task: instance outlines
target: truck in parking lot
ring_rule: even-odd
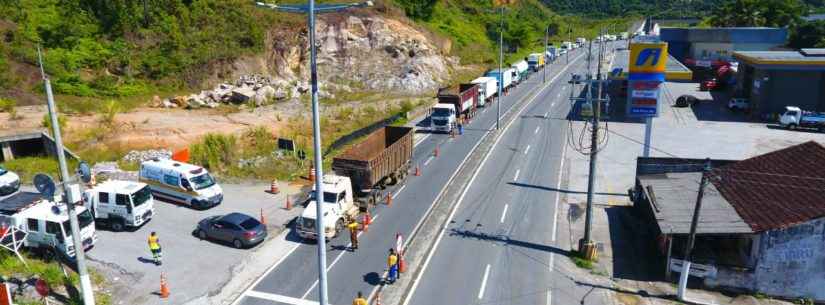
[[[92,188],[85,191],[83,197],[85,203],[90,207],[95,218],[99,223],[106,224],[114,231],[121,231],[128,227],[137,228],[150,220],[154,213],[154,202],[151,190],[147,184],[138,182],[114,180],[109,180],[97,185]]]
[[[151,159],[141,163],[139,171],[139,181],[148,184],[155,197],[174,202],[191,206],[195,208],[204,209],[220,204],[223,199],[223,191],[216,181],[205,168],[186,163],[168,159]]]
[[[40,193],[26,192],[19,192],[0,200],[0,227],[9,228],[13,227],[24,236],[22,245],[29,248],[51,249],[69,258],[74,258],[76,251],[73,241],[67,206],[57,197],[54,201],[44,198]],[[74,208],[77,215],[83,249],[90,249],[98,240],[94,223],[94,217],[88,208],[77,204]],[[79,198],[79,189],[76,190]]]
[[[785,112],[779,117],[779,122],[781,126],[792,130],[799,128],[816,129],[821,132],[825,132],[825,113],[820,112],[806,111],[802,110],[798,107],[794,106],[785,106]]]
[[[479,86],[478,101],[478,107],[484,107],[487,102],[492,102],[493,98],[497,95],[497,82],[495,78],[489,77],[478,77],[470,82]]]
[[[296,223],[296,228],[300,237],[313,239],[317,238],[315,227],[317,219],[316,209],[319,200],[323,210],[325,239],[334,238],[348,222],[356,218],[360,210],[365,209],[383,198],[382,192],[386,185],[397,184],[405,179],[410,168],[413,149],[413,128],[405,127],[387,126],[368,135],[366,139],[344,151],[341,155],[333,159],[332,168],[334,174],[326,175],[322,178],[323,195],[318,196],[313,188],[309,203]]]

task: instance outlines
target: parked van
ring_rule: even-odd
[[[220,204],[223,199],[223,193],[221,188],[205,168],[198,166],[168,159],[154,159],[142,162],[139,173],[139,181],[148,184],[155,197],[174,202],[189,205],[195,208],[204,209]]]
[[[106,224],[114,231],[121,231],[126,227],[137,228],[149,220],[154,215],[153,200],[151,190],[147,184],[138,182],[114,180],[109,180],[98,185],[84,192],[84,200],[92,210],[93,215],[97,221]]]
[[[56,252],[71,258],[75,256],[75,247],[73,242],[70,223],[66,204],[58,203],[43,198],[41,194],[30,192],[20,192],[0,200],[0,226],[7,228],[15,227],[20,233],[23,240],[23,246],[30,248],[54,249]],[[74,208],[77,215],[83,249],[89,249],[96,243],[97,239],[94,222],[94,217],[85,206],[77,205]],[[79,198],[79,188],[76,194]]]

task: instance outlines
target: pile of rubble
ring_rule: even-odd
[[[121,160],[128,163],[139,163],[147,160],[156,159],[170,159],[173,153],[169,150],[163,149],[158,149],[154,150],[150,149],[151,150],[137,150],[128,152]]]
[[[243,75],[234,84],[224,83],[217,85],[213,90],[204,90],[197,94],[193,94],[186,96],[177,96],[165,99],[161,99],[156,95],[153,100],[153,106],[163,108],[184,108],[188,109],[207,108],[213,108],[217,107],[221,104],[245,104],[253,101],[257,107],[273,99],[280,100],[287,98],[287,93],[284,89],[285,83],[276,83],[270,77],[255,75]]]

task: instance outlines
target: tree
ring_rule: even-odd
[[[825,47],[825,20],[820,20],[818,21],[805,22],[793,30],[790,36],[788,46],[796,49],[818,47]]]
[[[713,26],[724,27],[757,27],[761,26],[770,27],[794,27],[801,21],[801,17],[806,11],[805,5],[799,0],[730,0],[718,6],[713,10],[710,21]]]
[[[439,1],[435,0],[408,0],[404,1],[397,1],[404,9],[407,16],[414,19],[418,19],[429,20],[432,16],[433,11],[435,4]]]

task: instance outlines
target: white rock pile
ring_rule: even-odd
[[[281,100],[287,98],[287,91],[283,89],[285,84],[277,84],[269,77],[257,75],[243,75],[234,84],[226,83],[219,84],[213,90],[204,90],[197,94],[193,94],[186,96],[178,96],[162,99],[156,96],[153,103],[155,107],[168,108],[184,108],[188,109],[207,108],[215,108],[222,104],[244,104],[253,101],[257,107],[272,99]]]
[[[170,150],[163,149],[159,149],[153,150],[136,150],[128,152],[121,160],[125,162],[135,163],[139,163],[147,160],[156,159],[167,159],[171,158],[172,154]]]

